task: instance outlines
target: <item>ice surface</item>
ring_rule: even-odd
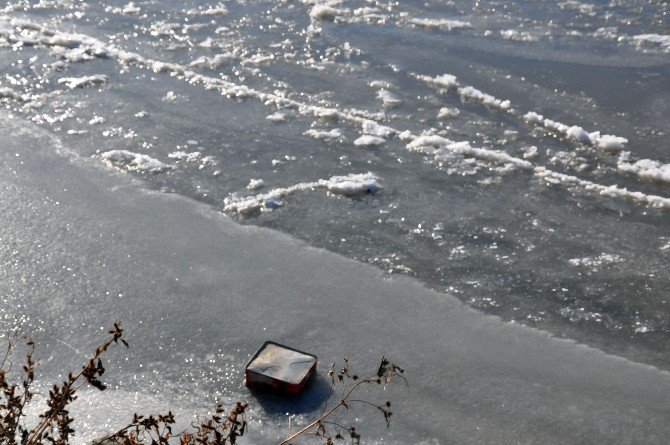
[[[367,350],[353,339],[358,312],[336,306],[356,303],[364,313],[385,299],[371,286],[346,287],[347,297],[318,291],[265,295],[263,289],[333,269],[334,276],[321,281],[337,288],[350,277],[339,266],[368,271],[371,283],[405,275],[436,291],[389,290],[394,311],[377,308],[379,317],[405,318],[402,358],[408,357],[410,341],[420,344],[416,362],[441,367],[449,352],[456,356],[446,375],[468,384],[463,393],[442,385],[430,407],[445,415],[390,434],[375,430],[372,436],[401,443],[565,443],[636,442],[657,443],[658,425],[630,426],[631,436],[603,433],[623,404],[608,400],[592,411],[584,389],[577,405],[589,414],[575,431],[566,403],[542,405],[535,389],[511,384],[505,397],[487,394],[494,381],[468,362],[516,376],[504,353],[526,360],[514,347],[486,359],[471,330],[443,325],[462,314],[451,295],[480,312],[517,324],[534,326],[595,348],[639,362],[670,370],[668,235],[667,135],[670,131],[670,90],[663,1],[637,6],[629,2],[477,2],[376,2],[325,0],[242,2],[63,2],[15,0],[0,7],[1,101],[8,135],[20,142],[4,144],[4,207],[22,209],[6,215],[0,241],[3,327],[20,323],[66,333],[62,340],[78,351],[87,350],[74,332],[87,335],[121,315],[136,322],[161,348],[147,365],[121,377],[122,383],[139,389],[138,379],[166,375],[140,392],[169,388],[182,403],[181,388],[194,394],[184,406],[203,407],[203,394],[229,401],[244,397],[238,371],[269,330],[278,329],[304,350],[336,348],[336,340],[316,341],[337,322],[348,331],[342,341],[362,355],[377,343],[372,333],[389,334],[379,319],[367,324]],[[263,400],[255,413],[262,423],[251,443],[270,443],[284,430],[282,409]],[[299,262],[304,253],[273,242],[276,237],[296,246],[300,243],[338,253],[358,262]],[[131,182],[161,201],[193,200],[193,212],[136,199]],[[538,379],[525,361],[520,374],[544,388],[576,388],[580,381]],[[198,224],[204,214],[242,225],[228,236]],[[189,312],[205,313],[197,329],[168,330],[157,321],[197,319]],[[254,344],[224,308],[258,323]],[[110,180],[98,189],[69,177],[91,173]],[[510,416],[480,400],[516,403]],[[77,209],[72,201],[93,203],[65,222],[64,208]],[[90,76],[105,76],[107,83],[69,89]],[[309,17],[317,4],[338,10],[334,16]],[[164,308],[152,313],[146,296],[158,292]],[[26,196],[29,182],[57,178],[39,186],[32,202]],[[460,342],[462,348],[425,340],[431,334]],[[82,169],[60,170],[55,151]],[[154,212],[154,222],[133,235],[134,226]],[[239,251],[262,259],[242,267]],[[640,413],[662,418],[658,403]],[[459,410],[479,413],[461,425]],[[276,229],[267,241],[254,226]],[[135,388],[119,394],[130,407]],[[77,300],[72,313],[53,309]],[[61,314],[61,326],[41,314]],[[249,233],[250,246],[237,239],[237,233]],[[27,164],[46,174],[27,176]],[[202,277],[229,274],[215,284]],[[383,146],[356,146],[376,138]],[[648,387],[640,383],[640,399],[647,399]],[[58,348],[72,352],[64,343],[46,339]],[[561,398],[567,389],[556,390],[546,397]],[[277,321],[267,315],[281,303]],[[538,420],[516,427],[516,418]],[[218,315],[217,328],[203,326]],[[297,317],[306,301],[306,321]],[[45,147],[43,154],[21,146]],[[29,134],[45,143],[30,145]],[[578,365],[568,359],[562,371]],[[442,358],[429,360],[435,348]]]
[[[149,412],[177,406],[183,415],[212,408],[215,400],[248,400],[253,421],[244,443],[274,442],[286,430],[283,416],[277,417],[241,386],[243,364],[268,335],[316,352],[326,364],[348,353],[353,366],[370,367],[382,353],[405,367],[411,390],[396,388],[382,397],[394,400],[394,428],[390,433],[373,430],[376,412],[356,411],[370,437],[384,437],[384,443],[454,442],[464,444],[495,443],[662,443],[668,436],[670,374],[525,327],[506,323],[470,309],[451,296],[431,291],[411,279],[387,279],[377,269],[310,246],[275,231],[244,227],[194,201],[167,194],[149,193],[119,177],[103,174],[86,159],[61,158],[49,149],[60,142],[37,132],[17,131],[6,118],[1,128],[13,155],[3,157],[0,194],[6,210],[0,215],[2,244],[19,250],[23,259],[3,272],[0,289],[3,299],[3,321],[27,311],[31,319],[23,328],[33,330],[41,350],[58,351],[41,357],[42,378],[46,384],[83,359],[77,351],[90,350],[91,338],[112,320],[123,320],[131,350],[113,350],[105,376],[112,385],[106,393],[86,395],[73,407],[81,426],[87,434],[75,438],[83,444],[103,426],[110,429],[127,421],[133,411]],[[125,354],[132,354],[132,361],[122,360]]]

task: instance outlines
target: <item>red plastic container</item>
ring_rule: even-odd
[[[245,370],[245,383],[247,387],[268,389],[278,392],[285,392],[293,394],[299,393],[304,387],[315,372],[317,361],[317,356],[271,341],[266,341],[247,364]]]

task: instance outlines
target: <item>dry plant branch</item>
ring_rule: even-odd
[[[353,399],[352,397],[362,386],[372,384],[383,385],[384,389],[391,382],[399,379],[407,383],[403,374],[404,370],[383,357],[377,370],[362,378],[355,374],[350,372],[348,358],[344,358],[344,366],[339,371],[335,371],[335,362],[331,366],[327,374],[331,379],[331,394],[339,384],[342,391],[340,398],[332,407],[325,405],[323,411],[317,418],[301,429],[285,438],[279,445],[287,445],[300,436],[311,435],[321,438],[326,445],[330,445],[336,440],[343,440],[346,433],[353,443],[359,443],[361,436],[353,425],[346,427],[336,422],[329,420],[332,415],[342,408],[350,409],[355,403],[373,407],[382,414],[387,426],[390,427],[390,420],[393,413],[390,409],[392,403],[388,400],[382,404],[378,404],[362,399]],[[327,427],[331,425],[335,427],[333,431]]]
[[[69,373],[67,379],[60,384],[53,385],[46,400],[47,408],[39,417],[37,424],[32,429],[25,426],[25,410],[35,394],[32,389],[37,362],[33,357],[35,345],[31,339],[26,342],[28,349],[25,362],[21,368],[19,382],[11,382],[12,358],[16,344],[8,339],[6,350],[0,359],[0,445],[68,445],[75,432],[72,425],[73,419],[68,409],[82,387],[89,385],[102,391],[107,387],[99,378],[106,372],[101,358],[113,345],[120,343],[128,347],[119,323],[114,323],[108,338],[97,347],[88,361],[77,374]],[[239,402],[227,412],[218,404],[213,415],[197,418],[188,429],[173,435],[172,429],[176,422],[173,413],[147,416],[136,414],[126,426],[91,445],[116,445],[235,445],[247,429],[246,413],[247,404]],[[405,380],[402,369],[383,358],[377,370],[362,378],[350,372],[348,359],[344,358],[345,366],[336,372],[334,363],[327,373],[331,380],[330,396],[339,388],[342,392],[338,402],[330,407],[326,404],[318,417],[303,428],[287,437],[280,444],[284,445],[302,436],[314,436],[323,440],[326,445],[347,435],[355,444],[361,440],[355,426],[347,427],[331,419],[332,415],[342,408],[350,409],[355,403],[380,410],[388,428],[392,414],[390,401],[379,405],[353,396],[363,386],[369,384],[386,385],[397,379]]]

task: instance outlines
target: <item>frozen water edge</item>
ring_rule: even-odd
[[[389,395],[397,404],[395,426],[386,443],[414,443],[430,439],[458,443],[663,443],[670,433],[669,409],[670,374],[527,328],[482,315],[448,295],[436,293],[407,278],[387,279],[376,269],[320,249],[314,249],[280,232],[240,225],[205,205],[179,196],[147,192],[114,173],[104,174],[87,158],[74,163],[52,152],[58,142],[34,132],[28,127],[3,118],[1,127],[8,145],[2,164],[0,196],[6,208],[0,217],[2,243],[58,239],[29,252],[28,270],[10,269],[0,280],[0,293],[8,300],[3,311],[18,314],[27,310],[41,338],[62,338],[76,350],[87,350],[92,330],[115,319],[125,322],[134,360],[159,362],[174,375],[195,376],[181,382],[181,389],[209,410],[213,388],[225,399],[245,398],[254,404],[258,401],[240,387],[241,381],[216,374],[207,382],[197,378],[208,353],[224,348],[231,356],[229,362],[240,366],[268,337],[317,354],[323,365],[348,354],[354,364],[368,364],[383,353],[405,367],[412,387]],[[127,394],[153,392],[134,378],[128,362],[105,375],[121,375],[120,399],[115,401],[114,390],[95,405],[126,419],[134,408]],[[266,425],[253,432],[249,443],[272,443],[279,428],[266,426],[277,420],[256,404],[253,415]],[[79,357],[58,354],[42,363],[49,381]],[[159,384],[160,400],[182,401]],[[26,271],[44,279],[20,280]],[[375,415],[361,414],[362,421],[377,421]],[[172,347],[156,352],[157,345],[167,344]],[[73,313],[73,305],[87,308]],[[89,427],[100,419],[93,414]],[[22,224],[23,218],[40,223]],[[271,435],[259,437],[261,428]]]

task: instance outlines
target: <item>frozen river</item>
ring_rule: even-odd
[[[114,352],[113,390],[82,403],[82,441],[122,422],[116,415],[179,406],[185,416],[211,408],[215,400],[252,402],[250,443],[272,443],[286,431],[286,411],[307,418],[317,410],[321,386],[288,407],[272,399],[255,400],[241,385],[241,366],[267,338],[317,354],[323,366],[344,355],[370,367],[382,353],[407,368],[410,390],[393,390],[397,418],[390,433],[362,414],[371,443],[664,443],[670,415],[670,273],[670,7],[664,2],[459,2],[144,2],[26,1],[5,3],[0,20],[2,126],[0,258],[0,329],[31,331],[42,345],[45,382],[53,380],[95,344],[100,329],[119,319],[127,328],[131,350]]]

